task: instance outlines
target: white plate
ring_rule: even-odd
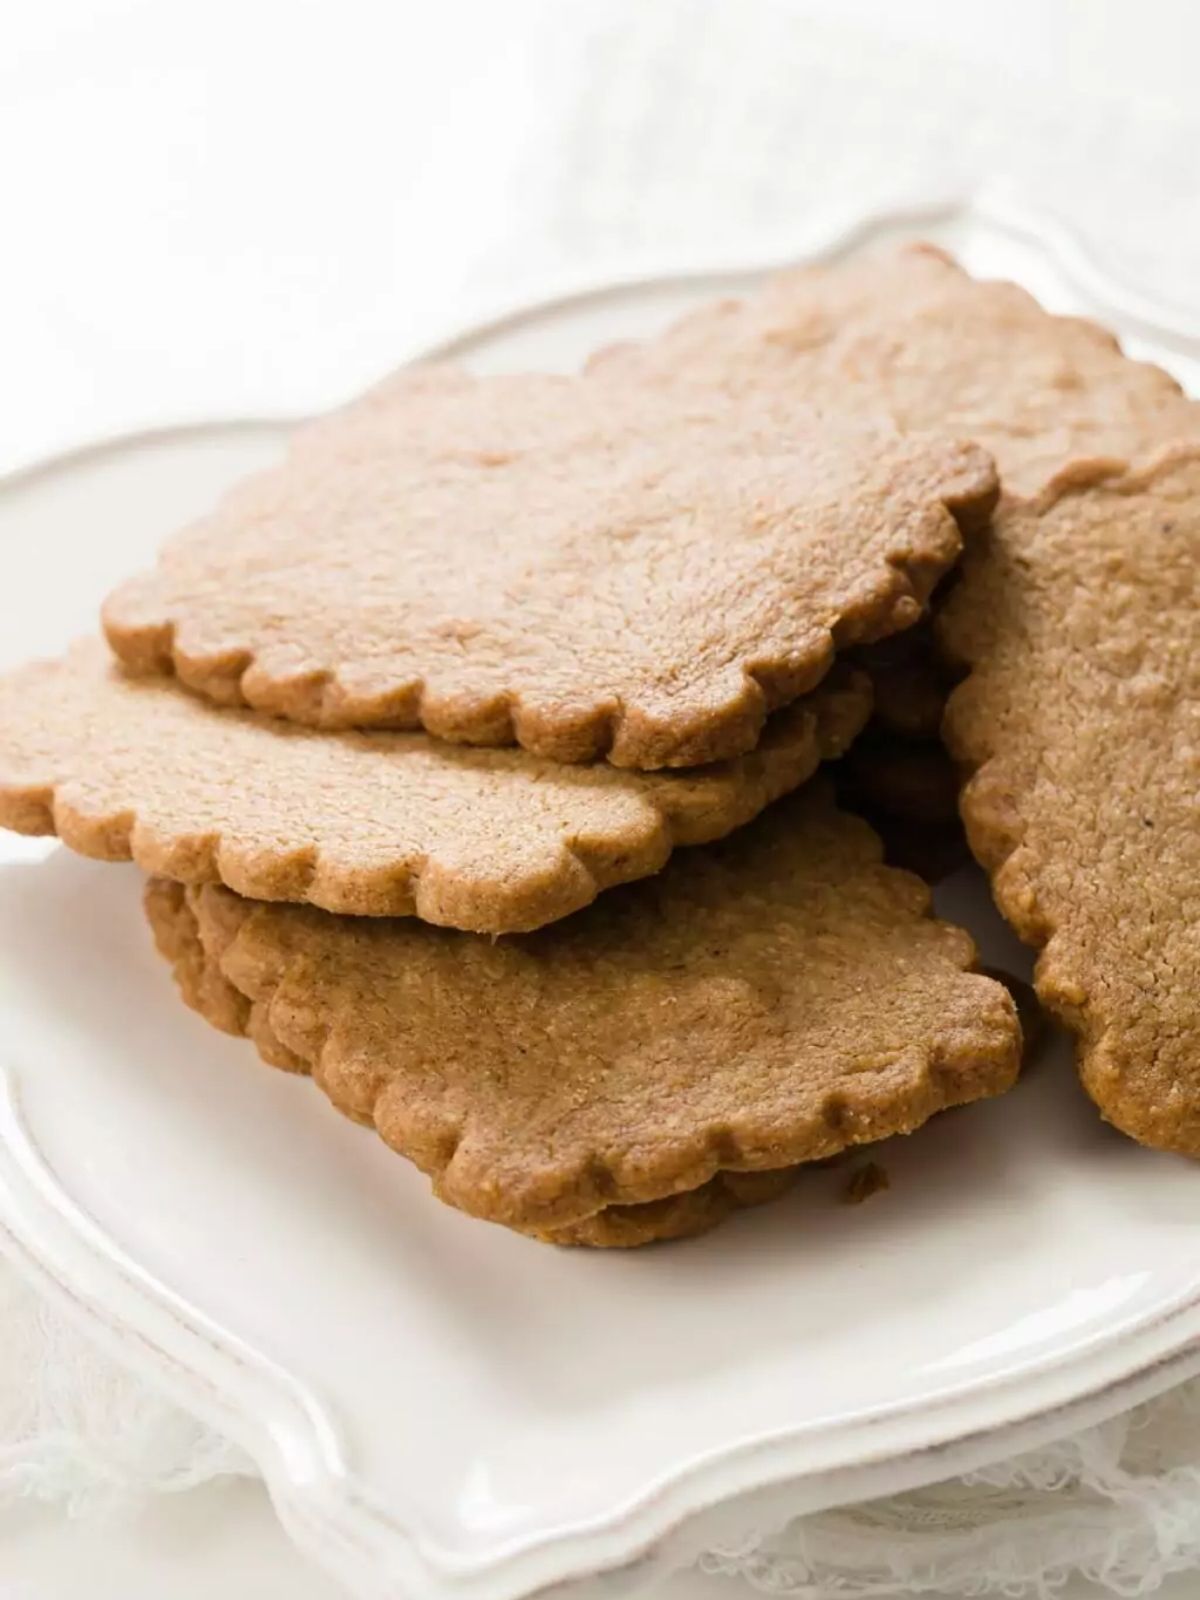
[[[559,1585],[626,1594],[710,1542],[777,1525],[790,1514],[947,1476],[1115,1411],[1200,1368],[1200,1170],[1141,1150],[1102,1127],[1059,1044],[1004,1101],[949,1115],[885,1152],[893,1189],[860,1209],[834,1203],[843,1173],[815,1173],[790,1200],[739,1218],[703,1242],[628,1255],[553,1251],[435,1205],[422,1178],[365,1133],[336,1117],[310,1085],[258,1067],[248,1046],[223,1039],[182,1009],[146,934],[135,871],[87,863],[39,842],[5,841],[0,863],[0,993],[5,1094],[0,1109],[0,1236],[8,1252],[112,1346],[254,1452],[294,1537],[360,1592],[436,1600],[506,1600]],[[279,429],[230,426],[122,442],[14,480],[0,496],[6,582],[3,655],[18,659],[89,627],[106,586],[147,559],[158,538],[279,448]],[[922,222],[980,271],[1016,275],[1057,308],[1106,313],[1138,346],[1195,382],[1197,348],[1052,238],[1047,246],[1024,224],[969,208]],[[692,300],[738,285],[728,276],[602,291],[534,310],[460,341],[479,366],[572,365],[594,343],[651,329]],[[946,889],[943,907],[974,925],[993,960],[1023,961],[970,874]]]

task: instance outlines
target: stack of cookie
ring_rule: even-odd
[[[756,299],[704,311],[652,343],[602,352],[582,377],[477,378],[445,367],[411,370],[301,433],[281,466],[243,485],[105,603],[105,636],[0,680],[0,823],[149,871],[149,919],[189,1004],[280,1066],[311,1074],[334,1102],[431,1175],[438,1196],[473,1214],[553,1242],[619,1246],[694,1233],[786,1187],[797,1169],[1012,1084],[1021,1035],[1007,990],[974,971],[970,937],[928,917],[928,888],[887,864],[868,824],[840,808],[818,766],[845,753],[876,709],[849,791],[892,813],[919,810],[923,779],[901,778],[895,754],[948,768],[937,734],[943,688],[924,620],[967,554],[937,634],[976,673],[951,699],[952,752],[979,772],[964,800],[970,837],[1020,932],[1052,943],[1043,991],[1085,1034],[1087,1082],[1111,1116],[1127,1084],[1119,1022],[1158,956],[1142,939],[1142,977],[1087,985],[1089,953],[1122,886],[1094,764],[1108,715],[1123,753],[1144,724],[1175,716],[1191,664],[1184,568],[1163,553],[1195,548],[1200,467],[1184,445],[1132,477],[1113,461],[1200,432],[1192,409],[1164,375],[1129,364],[1097,329],[1048,317],[1017,290],[974,283],[937,252],[921,250],[784,279]],[[1130,849],[1171,848],[1172,871],[1151,892],[1183,893],[1195,846],[1180,783],[1129,810],[1150,754],[1107,793]],[[1138,615],[1167,606],[1185,633],[1139,650]],[[1123,556],[1116,505],[1139,523],[1139,544]],[[1152,1027],[1143,1003],[1127,1035]]]
[[[754,299],[707,307],[650,344],[613,347],[592,358],[591,371],[603,381],[652,383],[662,392],[699,381],[738,398],[774,392],[880,405],[904,431],[946,427],[987,447],[998,466],[1003,494],[990,528],[934,597],[934,635],[943,667],[970,676],[951,694],[940,732],[965,786],[958,804],[973,853],[990,875],[998,905],[1019,935],[1041,951],[1035,986],[1044,1005],[1076,1034],[1082,1081],[1106,1118],[1141,1143],[1200,1157],[1200,1011],[1190,989],[1200,965],[1200,676],[1200,409],[1163,370],[1125,358],[1112,335],[1089,321],[1050,315],[1012,284],[975,281],[938,248],[916,244],[884,257],[784,275]],[[891,807],[903,811],[932,785],[922,781]],[[868,781],[875,806],[884,783],[878,772]]]

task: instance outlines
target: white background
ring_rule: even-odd
[[[542,0],[180,0],[5,0],[0,22],[0,473],[64,447],[134,427],[209,415],[301,413],[332,401],[466,316],[643,258],[689,260],[705,248],[754,257],[764,239],[786,238],[786,218],[768,218],[770,183],[722,215],[697,204],[722,155],[711,132],[725,110],[720,63],[658,47],[653,150],[594,135],[636,123],[620,96],[645,90],[649,46],[614,75],[623,11],[649,37],[688,25],[678,4]],[[1014,150],[1034,111],[1048,107],[1068,127],[1082,124],[1100,98],[1136,111],[1160,132],[1192,108],[1200,49],[1200,7],[1185,0],[1006,0],[1003,5],[932,0],[741,0],[748,27],[783,9],[812,19],[814,41],[830,23],[861,28],[864,101],[872,91],[865,64],[895,53],[919,79],[911,119],[941,118],[923,151],[961,139],[955,109],[990,98],[999,115],[1010,105]],[[259,1487],[234,1483],[165,1500],[133,1523],[72,1525],[56,1510],[19,1511],[0,1522],[1,1600],[209,1600],[326,1600],[337,1591],[289,1550]],[[1180,252],[1180,235],[1161,228],[1163,208],[1099,222],[1120,229],[1131,261]],[[1083,146],[1056,182],[1086,192],[1093,213],[1106,206],[1105,157],[1089,163]],[[1180,187],[1168,130],[1144,174],[1146,193]],[[743,149],[762,136],[763,163],[789,159],[742,117]],[[1171,1600],[1200,1593],[1200,1580],[1175,1584]],[[1176,151],[1185,176],[1198,165],[1195,149]],[[691,1581],[679,1593],[722,1592]],[[788,85],[770,82],[776,106]]]

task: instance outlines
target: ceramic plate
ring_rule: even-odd
[[[136,872],[84,862],[51,845],[6,839],[0,849],[0,989],[4,1093],[0,1113],[0,1234],[9,1253],[113,1347],[254,1453],[292,1534],[359,1593],[437,1600],[507,1600],[541,1591],[632,1593],[706,1545],[778,1525],[791,1514],[947,1476],[1117,1410],[1200,1367],[1200,1168],[1143,1151],[1104,1128],[1076,1083],[1065,1044],[1048,1047],[1010,1097],[947,1116],[884,1152],[892,1189],[859,1208],[837,1203],[845,1172],[816,1172],[786,1201],[736,1219],[705,1241],[633,1254],[556,1251],[470,1220],[431,1201],[424,1179],[330,1109],[310,1085],[271,1071],[181,1008],[142,921]],[[280,449],[280,428],[229,425],[123,442],[46,466],[0,491],[5,659],[53,649],[93,624],[97,602],[112,581],[148,560],[159,538]],[[828,255],[888,229],[940,236],[978,272],[1018,277],[1054,307],[1106,316],[1133,344],[1195,383],[1197,347],[1053,235],[969,206],[941,216],[880,222],[823,244]],[[573,366],[595,343],[649,331],[696,300],[750,284],[749,274],[611,288],[536,308],[457,342],[478,367]],[[988,959],[1028,971],[976,877],[967,873],[941,891],[942,909],[975,928]]]

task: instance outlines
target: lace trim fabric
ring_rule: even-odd
[[[132,1507],[151,1494],[182,1491],[227,1475],[255,1475],[256,1469],[236,1448],[100,1353],[6,1268],[0,1267],[0,1508],[24,1499],[61,1503],[70,1514],[102,1514]]]
[[[1082,1573],[1120,1597],[1149,1594],[1170,1575],[1200,1566],[1200,1380],[1195,1380],[1117,1419],[988,1469],[924,1489],[795,1520],[781,1533],[765,1537],[753,1531],[700,1557],[698,1569],[744,1590],[808,1600],[891,1600],[898,1596],[988,1596],[1050,1600],[1072,1574]],[[110,1361],[9,1273],[1,1273],[0,1295],[0,1510],[27,1498],[59,1503],[73,1515],[110,1515],[133,1508],[152,1495],[183,1491],[230,1476],[255,1476],[255,1466],[240,1450]]]
[[[1120,1597],[1150,1594],[1169,1577],[1200,1565],[1200,1381],[1193,1381],[1123,1416],[1047,1447],[949,1482],[840,1511],[799,1519],[780,1536],[707,1553],[698,1564],[707,1573],[740,1579],[761,1592],[820,1600],[929,1595],[1031,1597],[1050,1600],[1073,1575],[1083,1575]]]

